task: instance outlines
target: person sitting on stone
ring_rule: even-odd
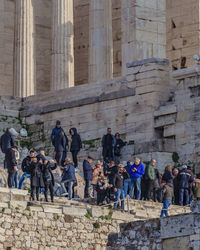
[[[116,198],[115,199],[114,206],[114,210],[116,210],[120,198],[121,202],[121,212],[124,212],[124,203],[125,205],[124,198],[125,198],[124,191],[124,180],[130,177],[129,176],[129,175],[124,167],[124,165],[123,164],[119,164],[118,167],[118,171],[115,175],[113,181],[113,185]]]
[[[54,200],[54,177],[52,171],[53,170],[57,168],[57,165],[56,160],[49,161],[45,160],[43,165],[42,168],[43,178],[44,182],[45,192],[44,190],[45,201],[48,202],[48,191],[50,191],[51,201],[53,204]]]
[[[116,144],[116,140],[114,136],[113,134],[112,136],[112,132],[111,128],[107,128],[107,134],[102,137],[103,156],[103,158],[105,162],[109,161],[113,161],[114,159],[114,148]]]
[[[66,194],[67,192],[66,187],[67,185],[68,192],[68,199],[70,200],[72,199],[73,191],[73,185],[75,181],[76,183],[75,169],[72,161],[68,156],[65,161],[64,165],[61,169],[63,172],[62,177],[61,184],[64,190],[64,194]]]
[[[35,156],[35,154],[34,150],[30,150],[29,155],[23,159],[22,163],[21,168],[23,172],[23,174],[20,179],[19,182],[19,187],[17,188],[21,189],[23,184],[24,180],[28,178],[30,179],[31,176],[29,172],[28,173],[28,169],[30,169],[31,161],[32,163],[32,158],[36,157]]]

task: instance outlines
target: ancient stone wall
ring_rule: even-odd
[[[166,19],[167,27],[167,44],[166,49],[167,53],[167,57],[170,61],[172,70],[175,70],[188,67],[194,66],[195,64],[193,57],[195,54],[199,54],[199,46],[200,42],[199,37],[199,6],[199,0],[194,0],[189,2],[186,0],[175,0],[177,1],[166,0],[167,7],[166,8],[167,14],[166,12],[167,21]]]

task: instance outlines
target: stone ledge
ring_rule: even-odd
[[[181,80],[187,78],[196,77],[194,76],[199,76],[200,74],[200,66],[196,66],[196,67],[187,68],[174,71],[171,73],[172,77],[177,80]]]
[[[142,60],[136,61],[129,63],[127,63],[127,68],[135,67],[144,65],[145,64],[154,63],[158,63],[165,64],[169,65],[169,61],[168,59],[158,58],[153,57],[153,58],[144,59]]]

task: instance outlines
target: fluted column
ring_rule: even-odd
[[[35,88],[36,90],[35,81],[35,55],[34,32],[35,34],[34,27],[34,16],[33,5],[32,0],[16,0],[16,11],[15,34],[15,61],[14,92],[15,96],[21,97],[25,97],[30,96],[35,94]]]
[[[73,0],[52,0],[53,9],[52,38],[52,69],[51,86],[51,90],[57,90],[72,87],[74,86],[74,42],[73,19]]]
[[[89,41],[89,82],[95,82],[103,80],[112,78],[113,74],[113,52],[112,29],[112,0],[90,0],[89,25],[89,32],[90,30]]]

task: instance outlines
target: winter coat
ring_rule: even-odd
[[[62,176],[62,181],[66,181],[67,180],[72,181],[76,181],[75,170],[74,165],[71,163],[68,164],[63,167],[65,168],[60,169],[63,171]]]
[[[121,148],[125,146],[125,144],[122,139],[118,138],[120,139],[115,139],[116,141],[114,149],[114,153],[116,156],[120,156],[121,154]],[[116,146],[119,145],[119,147]]]
[[[40,154],[37,154],[36,158],[37,158],[39,162],[40,158],[43,162],[46,160],[45,156],[39,153]]]
[[[17,166],[16,156],[15,155],[15,151],[13,149],[9,148],[8,150],[7,148],[5,159],[7,164],[8,172],[13,173],[14,171],[14,166]]]
[[[42,169],[42,171],[44,183],[46,185],[50,182],[52,182],[53,186],[54,184],[54,177],[52,171],[53,169],[54,171],[57,167],[57,164],[56,163],[52,163],[48,161],[49,162],[45,165],[46,164],[43,164]]]
[[[128,174],[131,167],[131,163],[128,163],[126,167],[125,165],[125,168],[127,172]]]
[[[116,144],[116,139],[114,135],[110,134],[107,134],[103,136],[102,141],[102,147],[107,149],[112,148],[114,148]]]
[[[43,167],[41,163],[40,162],[34,163],[36,162],[32,162],[29,169],[28,170],[31,175],[31,187],[38,187],[42,188],[46,185],[44,185],[43,174],[42,167]]]
[[[74,135],[71,136],[72,141],[71,144],[70,148],[70,152],[75,151],[80,151],[80,150],[82,147],[82,142],[80,136],[77,132],[77,130],[78,129],[74,128],[69,129],[74,131]]]
[[[173,185],[173,175],[171,171],[165,171],[162,177],[162,181],[165,181],[167,183],[172,183]]]
[[[145,169],[143,163],[141,163],[138,165],[133,164],[129,170],[130,177],[133,178],[140,178],[144,175],[145,171]],[[135,168],[138,170],[136,172],[132,172],[132,169]]]
[[[109,181],[110,182],[108,183],[113,185],[113,181],[114,177],[118,170],[117,166],[112,166],[114,167],[108,167],[107,172],[105,175],[106,176],[108,176]]]
[[[54,139],[54,143],[55,151],[58,152],[63,152],[66,148],[66,137],[61,133],[63,132],[61,132],[57,134]]]
[[[177,176],[175,176],[173,180],[174,192],[174,194],[177,194],[179,191],[179,184]]]
[[[93,171],[91,184],[93,185],[97,185],[98,179],[99,177],[103,178],[104,176],[103,169],[101,168],[95,168]]]
[[[129,174],[126,172],[124,172],[120,174],[118,173],[115,174],[113,180],[113,187],[119,189],[124,189],[124,180],[128,178],[129,178]]]
[[[145,170],[145,180],[150,180],[154,181],[156,177],[155,169],[151,164],[150,162],[146,167]]]
[[[174,195],[173,188],[173,184],[171,183],[166,183],[168,184],[164,185],[163,190],[163,200],[172,200],[172,199]]]
[[[188,189],[190,188],[190,182],[191,184],[194,180],[191,174],[192,173],[189,173],[187,169],[185,169],[181,170],[178,174],[177,177],[179,184],[179,189],[185,188]]]
[[[6,153],[6,151],[14,146],[16,146],[15,140],[13,135],[7,130],[1,137],[0,140],[0,146],[3,153]]]
[[[31,158],[32,157],[28,156],[27,157],[23,159],[21,166],[21,168],[23,172],[27,172],[27,174],[29,169],[30,169],[31,162]]]
[[[83,167],[84,179],[87,180],[92,180],[92,177],[93,169],[90,163],[86,160],[85,159],[83,163]]]
[[[195,196],[196,198],[200,198],[200,182],[195,182],[194,190]]]
[[[157,168],[155,168],[155,174],[154,185],[154,189],[156,189],[156,190],[160,188],[160,174]]]
[[[55,143],[55,137],[57,134],[62,132],[63,130],[63,128],[62,127],[58,128],[56,127],[54,128],[53,129],[51,135],[51,141],[54,146],[56,145],[54,145]]]

